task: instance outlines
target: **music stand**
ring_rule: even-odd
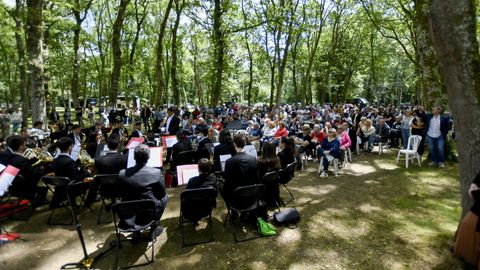
[[[84,256],[79,262],[69,263],[62,265],[60,269],[91,269],[95,262],[102,257],[107,253],[115,248],[118,243],[116,241],[112,241],[108,249],[100,253],[94,257],[90,257],[87,252],[84,238],[83,233],[81,227],[82,226],[79,222],[78,218],[70,202],[70,185],[68,185],[67,190],[67,198],[69,206],[76,228],[79,239],[81,243]]]

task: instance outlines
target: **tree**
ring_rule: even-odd
[[[171,82],[174,104],[178,106],[180,105],[180,98],[178,78],[177,71],[178,47],[177,34],[180,21],[180,17],[185,4],[185,0],[183,0],[180,4],[178,0],[175,0],[175,5],[176,17],[172,31],[172,47],[171,51],[172,55],[171,72],[171,78],[172,82]]]
[[[443,78],[449,99],[449,105],[455,119],[455,125],[457,145],[459,156],[459,166],[462,197],[462,218],[469,210],[473,202],[468,194],[468,189],[473,179],[480,171],[480,136],[478,136],[480,129],[480,85],[480,62],[479,47],[476,34],[476,18],[474,1],[468,0],[433,0],[431,6],[430,29],[434,47],[437,54],[440,67],[440,72]]]
[[[223,3],[222,0],[214,0],[213,25],[213,37],[214,51],[214,66],[213,64],[214,75],[212,78],[212,87],[210,105],[211,107],[215,107],[219,102],[221,98],[222,90],[222,83],[224,67],[225,49],[225,36],[222,19],[222,14],[226,12],[226,8],[227,4]]]
[[[74,107],[77,107],[79,102],[79,73],[80,67],[79,58],[79,53],[80,33],[82,28],[81,26],[87,15],[87,13],[92,3],[92,0],[90,0],[86,3],[85,7],[81,7],[80,0],[75,0],[72,8],[72,12],[74,16],[75,20],[74,34],[73,41],[73,69],[71,83],[71,90],[73,102]],[[83,15],[81,14],[83,10]]]
[[[165,88],[165,84],[163,70],[163,64],[164,58],[163,54],[164,40],[165,32],[167,23],[172,6],[174,0],[169,0],[168,4],[167,6],[161,23],[157,41],[156,50],[156,75],[157,89],[155,102],[156,106],[160,105],[162,101],[162,95]]]
[[[112,45],[113,68],[111,78],[111,87],[109,95],[109,105],[112,107],[116,106],[117,102],[117,98],[119,90],[122,62],[121,37],[121,32],[125,16],[125,12],[130,0],[121,0],[118,13],[115,22],[113,26]]]
[[[46,126],[46,105],[44,83],[44,67],[42,51],[42,41],[43,37],[42,33],[43,25],[43,0],[27,0],[27,39],[26,43],[29,57],[28,67],[30,75],[30,106],[32,114],[32,121],[42,121]]]

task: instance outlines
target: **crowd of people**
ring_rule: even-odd
[[[75,197],[89,190],[85,203],[88,207],[97,200],[99,184],[82,180],[94,174],[118,174],[119,196],[123,200],[152,199],[156,205],[156,217],[159,221],[168,201],[164,174],[174,173],[177,166],[184,164],[184,153],[191,152],[188,162],[198,164],[199,176],[190,179],[186,188],[212,187],[218,190],[228,206],[236,188],[261,183],[264,176],[272,172],[280,172],[279,178],[284,177],[281,173],[288,166],[305,158],[309,160],[322,160],[321,178],[327,178],[329,163],[336,159],[341,162],[347,151],[361,150],[367,154],[371,153],[375,144],[381,142],[400,149],[409,147],[409,136],[418,134],[422,138],[417,152],[421,157],[424,153],[424,143],[428,143],[430,166],[444,167],[446,134],[453,129],[453,119],[442,113],[441,107],[434,106],[429,114],[423,107],[403,108],[377,106],[363,107],[347,104],[303,107],[288,105],[273,109],[266,107],[250,107],[237,104],[229,104],[213,108],[160,107],[157,111],[145,105],[140,109],[101,109],[95,114],[95,108],[89,107],[84,110],[80,107],[76,109],[77,124],[71,122],[70,110],[66,109],[62,120],[56,111],[50,111],[48,129],[39,121],[34,123],[32,128],[20,127],[22,116],[18,109],[10,114],[0,111],[2,134],[6,140],[0,153],[0,164],[16,166],[24,177],[15,179],[8,192],[31,200],[33,204],[40,204],[45,201],[45,191],[38,186],[39,179],[49,170],[55,174],[82,183],[72,195],[71,204],[76,205]],[[175,135],[178,142],[167,149],[166,162],[163,171],[146,166],[150,155],[149,146],[158,146],[158,136]],[[55,158],[48,166],[33,166],[34,161],[22,156],[26,148],[47,148]],[[277,206],[281,200],[279,193],[279,182],[268,182],[263,197],[267,206]],[[133,152],[135,163],[133,167],[127,168],[127,141],[133,137],[144,137],[144,144],[137,146]],[[91,167],[84,166],[71,155],[74,149],[85,150],[95,162],[95,173]],[[56,189],[49,207],[57,207],[60,202],[66,200],[66,190]],[[255,148],[259,158],[247,154],[245,148],[249,145]],[[11,136],[5,132],[4,124],[12,121]],[[220,184],[212,174],[223,179]],[[161,226],[156,226],[157,233],[161,233]],[[221,158],[226,155],[231,156],[226,161]],[[83,127],[86,121],[91,127]]]

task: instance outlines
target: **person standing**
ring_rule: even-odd
[[[18,106],[12,114],[11,117],[12,125],[13,123],[12,133],[16,134],[18,130],[21,126],[22,120],[22,111],[21,113],[19,109]]]
[[[410,124],[414,118],[411,110],[407,110],[404,115],[401,122],[402,123],[401,128],[402,140],[404,145],[404,149],[407,149],[408,144],[408,140],[410,136]]]
[[[432,109],[432,114],[427,116],[427,142],[429,146],[430,156],[431,161],[428,166],[434,166],[438,165],[440,168],[444,168],[444,147],[448,130],[448,120],[444,116],[440,115],[441,109],[439,106],[434,106]]]
[[[3,109],[1,109],[0,112],[0,123],[1,131],[0,138],[4,138],[4,139],[8,137],[10,133],[10,117],[7,112]]]
[[[145,130],[150,130],[151,128],[149,121],[150,117],[151,117],[152,113],[150,109],[147,105],[144,105],[144,106],[141,111],[141,118],[143,122],[144,126],[147,129]],[[173,134],[175,134],[174,132]]]
[[[64,119],[65,125],[70,124],[71,122],[71,113],[69,108],[67,107],[69,106],[65,107],[64,115]]]
[[[78,123],[81,126],[79,127],[83,127],[83,120],[82,116],[83,112],[82,106],[79,104],[75,109],[76,116]]]
[[[88,106],[86,110],[90,125],[90,126],[94,126],[95,125],[94,116],[94,111],[92,106]]]

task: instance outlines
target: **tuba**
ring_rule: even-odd
[[[27,148],[24,153],[23,156],[30,160],[33,159],[37,159],[37,161],[31,165],[34,166],[42,165],[44,164],[53,162],[53,156],[46,149],[38,148]]]
[[[84,168],[85,169],[90,167],[90,171],[94,171],[95,167],[95,162],[93,158],[88,154],[86,150],[81,150],[78,156],[78,160],[79,159],[82,166],[82,168]]]

